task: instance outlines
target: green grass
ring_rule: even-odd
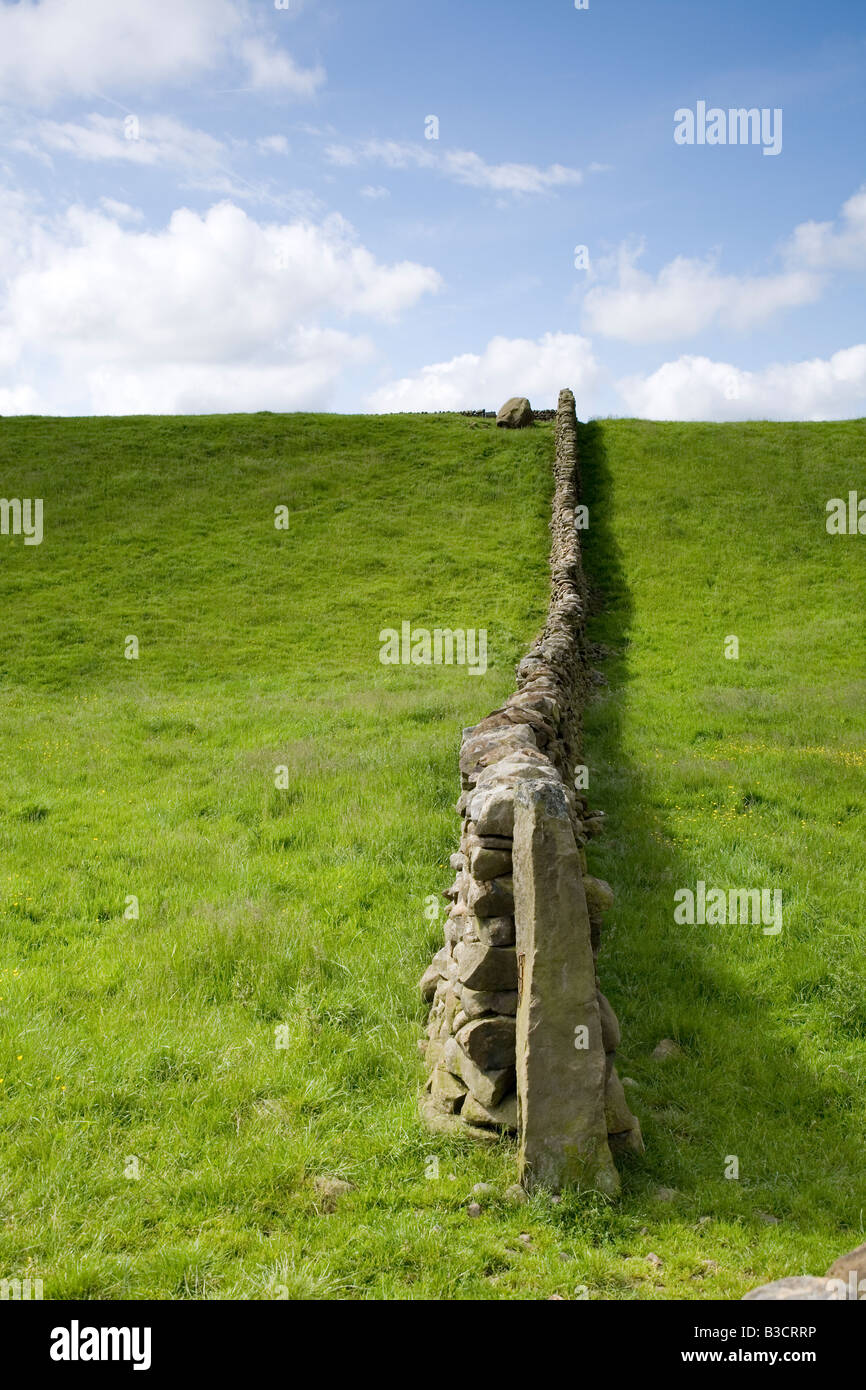
[[[0,1277],[42,1277],[46,1298],[549,1298],[736,1297],[761,1278],[822,1269],[862,1236],[866,1021],[861,873],[864,820],[864,541],[825,536],[823,503],[862,483],[864,425],[654,426],[622,421],[584,430],[590,579],[604,608],[592,623],[608,682],[586,721],[592,797],[609,815],[590,860],[617,890],[601,973],[624,1027],[622,1071],[647,1137],[647,1155],[623,1164],[624,1198],[616,1205],[581,1194],[465,1215],[472,1184],[514,1182],[514,1150],[427,1136],[415,1118],[424,1012],[415,985],[442,933],[424,914],[426,896],[445,886],[456,830],[458,734],[513,690],[513,667],[546,610],[551,426],[514,434],[458,417],[263,416],[0,421],[3,495],[45,498],[43,546],[0,537]],[[673,891],[700,878],[726,886],[781,886],[785,896],[784,934],[672,926]],[[380,666],[378,631],[407,619],[417,625],[488,628],[490,671]],[[346,1178],[354,1187],[329,1214],[314,1186],[318,1174]],[[661,1035],[679,1039],[684,1057],[658,1065],[649,1056]],[[727,634],[740,635],[740,662],[721,656]],[[725,1155],[740,1156],[740,1181],[723,1179]],[[276,505],[291,508],[289,532],[273,529]],[[139,637],[140,659],[124,659],[126,635]],[[289,767],[289,789],[274,788],[276,766]],[[123,916],[128,895],[139,898],[139,919]],[[672,1203],[655,1200],[659,1185],[679,1189]]]
[[[625,1040],[620,1070],[639,1082],[632,1092],[648,1143],[644,1172],[681,1193],[661,1229],[645,1215],[654,1248],[668,1267],[699,1247],[720,1266],[716,1277],[701,1281],[706,1293],[729,1295],[770,1277],[825,1271],[833,1257],[863,1241],[866,1212],[866,925],[862,849],[866,827],[866,539],[826,535],[825,503],[863,483],[866,423],[683,425],[622,421],[585,426],[581,439],[591,520],[585,558],[597,592],[592,637],[608,650],[606,687],[586,721],[592,794],[608,812],[608,833],[594,845],[593,863],[617,888],[601,976],[620,1016]],[[673,892],[701,881],[714,886],[782,889],[784,927],[776,937],[754,926],[675,926]],[[651,1061],[652,1048],[665,1035],[681,1043],[683,1057],[663,1063]],[[739,637],[740,659],[725,660],[725,638]],[[739,1180],[724,1178],[726,1156],[739,1158]]]

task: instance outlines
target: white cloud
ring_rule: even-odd
[[[143,222],[143,214],[140,209],[135,208],[128,204],[108,197],[102,197],[99,204],[108,215],[117,221]]]
[[[196,169],[218,163],[226,158],[227,150],[222,142],[205,132],[187,126],[171,117],[161,115],[117,117],[91,113],[82,122],[41,120],[36,127],[37,139],[49,150],[94,162],[102,160],[123,161],[144,165],[166,164]]]
[[[287,138],[281,134],[275,134],[268,136],[259,138],[256,143],[259,150],[263,153],[284,156],[289,154],[289,144]]]
[[[499,164],[487,164],[477,153],[460,150],[438,150],[432,141],[426,144],[380,140],[371,140],[355,146],[336,144],[326,147],[325,156],[333,165],[349,167],[368,162],[380,163],[392,169],[427,168],[438,172],[458,183],[501,193],[530,194],[545,192],[557,187],[579,185],[583,178],[582,171],[558,164],[551,165],[546,169],[530,164],[512,162]]]
[[[86,384],[93,414],[203,413],[250,412],[269,409],[279,411],[324,409],[331,403],[333,391],[342,373],[348,368],[368,362],[375,352],[370,339],[332,330],[301,330],[285,335],[272,352],[273,361],[261,360],[251,363],[214,364],[188,363],[162,365],[153,363],[127,370],[109,363],[86,373]]]
[[[47,105],[71,96],[95,97],[107,89],[129,102],[141,89],[188,82],[241,57],[252,87],[277,90],[294,97],[311,98],[326,79],[323,68],[302,69],[286,50],[267,43],[256,32],[262,21],[242,0],[38,0],[22,0],[18,4],[0,3],[0,100]]]
[[[300,68],[287,51],[270,47],[263,39],[251,38],[241,43],[240,52],[248,68],[250,85],[257,89],[277,89],[293,97],[311,99],[325,81],[326,71],[319,65],[310,69]]]
[[[204,131],[190,127],[172,117],[153,113],[108,116],[93,112],[77,121],[58,121],[47,119],[29,122],[17,118],[16,127],[27,135],[18,145],[34,156],[62,156],[92,162],[124,162],[146,168],[172,169],[180,174],[180,187],[199,189],[228,198],[266,202],[298,212],[315,211],[317,200],[307,190],[288,190],[268,180],[249,181],[232,167],[237,152],[246,150],[246,140],[233,140],[230,146]],[[258,149],[270,154],[287,154],[289,146],[286,137],[276,134],[257,140]],[[4,113],[6,124],[10,125],[9,112]]]
[[[739,275],[720,273],[716,255],[701,260],[679,256],[665,264],[654,278],[636,266],[645,246],[622,245],[615,257],[600,261],[595,275],[601,279],[584,294],[583,323],[586,330],[635,344],[667,341],[694,335],[714,325],[742,332],[767,321],[779,311],[815,302],[824,291],[830,271],[866,269],[866,185],[844,203],[838,223],[810,221],[800,224],[780,250],[784,268],[775,274]],[[612,276],[616,283],[605,283]]]
[[[0,5],[0,98],[47,102],[71,95],[89,96],[99,93],[103,85],[137,87],[141,84],[181,81],[215,66],[223,56],[226,43],[241,26],[240,10],[231,0],[109,0],[24,0],[19,4]]]
[[[780,310],[812,302],[820,296],[822,279],[806,270],[793,268],[779,274],[760,276],[739,276],[719,273],[715,256],[704,260],[677,257],[661,269],[655,277],[639,270],[636,263],[644,248],[622,246],[616,259],[616,285],[596,285],[588,290],[583,300],[584,326],[589,331],[633,343],[661,342],[693,335],[714,325],[743,331],[763,322]]]
[[[841,212],[841,224],[838,230],[833,222],[819,222],[811,221],[798,225],[790,241],[784,249],[789,263],[814,269],[861,269],[866,267],[866,185],[843,204]]]
[[[371,200],[375,200],[390,197],[390,192],[386,187],[379,185],[365,185],[360,190],[361,196]]]
[[[435,270],[412,262],[381,265],[339,215],[321,222],[259,223],[235,205],[223,202],[202,215],[184,208],[175,212],[164,229],[153,232],[129,226],[126,208],[119,218],[77,206],[53,221],[31,217],[24,252],[20,235],[26,211],[9,212],[0,228],[0,270],[8,269],[8,291],[0,309],[0,355],[16,365],[16,388],[39,387],[44,409],[58,409],[57,402],[90,400],[94,409],[217,409],[320,404],[346,364],[368,358],[370,343],[333,327],[328,321],[352,316],[389,321],[441,284]]]
[[[497,337],[491,340],[481,354],[464,354],[447,361],[425,366],[416,374],[387,384],[372,393],[368,403],[371,410],[379,412],[497,408],[512,395],[526,395],[545,406],[555,405],[560,388],[568,384],[585,400],[596,388],[601,376],[588,339],[565,333],[548,333],[538,340]]]
[[[618,389],[630,413],[654,420],[805,419],[816,420],[858,417],[866,415],[866,345],[860,345],[836,352],[831,358],[773,365],[754,372],[703,357],[685,356],[663,365],[647,377],[634,376],[618,381]]]

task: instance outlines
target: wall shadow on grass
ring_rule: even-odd
[[[675,844],[664,808],[655,797],[651,774],[628,757],[625,732],[641,715],[629,651],[636,610],[613,526],[617,505],[616,484],[606,452],[604,422],[579,425],[578,440],[584,502],[589,506],[590,524],[584,535],[584,566],[589,586],[592,663],[605,675],[585,717],[585,755],[590,767],[590,801],[607,812],[605,834],[589,846],[589,870],[610,881],[617,896],[602,943],[601,979],[623,1026],[619,1073],[638,1082],[626,1092],[644,1128],[646,1155],[622,1164],[625,1200],[643,1201],[658,1186],[676,1188],[684,1198],[657,1210],[694,1221],[699,1214],[743,1221],[748,1238],[767,1235],[767,1213],[779,1218],[807,1237],[816,1225],[856,1228],[863,1178],[860,1142],[845,1114],[852,1103],[851,1084],[837,1070],[816,1076],[798,1057],[795,1032],[774,1000],[769,969],[766,987],[744,986],[745,972],[738,971],[736,937],[712,940],[712,932],[760,933],[760,927],[715,928],[678,926],[673,922],[674,892],[705,877],[698,854]],[[650,1056],[662,1037],[671,1037],[683,1048],[683,1056],[659,1063]],[[726,1159],[738,1157],[740,1180],[725,1179]],[[768,954],[783,947],[784,937],[761,937]],[[677,564],[674,539],[669,553],[653,559],[660,566]]]

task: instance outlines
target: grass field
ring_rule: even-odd
[[[625,1033],[620,1068],[645,1131],[647,1154],[624,1164],[621,1202],[577,1195],[465,1215],[472,1184],[514,1182],[514,1152],[427,1136],[415,1118],[423,1012],[415,982],[442,938],[423,905],[445,883],[455,843],[458,735],[513,689],[513,664],[544,619],[552,427],[514,434],[459,417],[262,416],[0,421],[3,495],[45,498],[44,544],[1,537],[0,779],[0,1277],[42,1277],[46,1298],[363,1298],[734,1298],[764,1278],[813,1271],[865,1237],[866,929],[861,882],[866,752],[866,541],[825,534],[824,502],[863,483],[866,425],[684,426],[605,421],[582,430],[585,486],[592,515],[585,556],[597,608],[591,631],[607,681],[586,722],[592,800],[608,813],[607,835],[591,844],[591,867],[617,890],[600,968]],[[673,892],[702,878],[712,884],[783,889],[784,932],[673,926]],[[490,670],[380,666],[378,631],[402,622],[489,630]],[[323,1174],[354,1184],[329,1213],[314,1183]],[[661,1036],[676,1038],[684,1055],[659,1064],[650,1054]],[[740,661],[723,660],[724,637],[740,636]],[[273,528],[278,504],[290,507],[289,531]],[[726,1156],[739,1156],[740,1179],[724,1178]],[[275,789],[275,767],[289,768],[289,789]],[[124,659],[126,636],[136,635],[139,659]]]

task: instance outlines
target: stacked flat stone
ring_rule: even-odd
[[[515,787],[522,781],[548,782],[562,789],[577,844],[590,923],[593,956],[597,960],[603,914],[614,901],[609,885],[586,874],[585,844],[603,825],[574,784],[581,747],[581,714],[589,684],[584,633],[585,593],[575,512],[579,486],[574,398],[570,391],[561,392],[556,419],[555,489],[551,527],[551,598],[545,631],[516,670],[518,688],[503,707],[463,733],[460,755],[461,795],[456,807],[463,821],[459,851],[450,859],[456,879],[445,895],[450,904],[444,943],[420,981],[421,992],[431,1006],[424,1049],[429,1073],[420,1108],[430,1128],[489,1139],[518,1127],[515,1046],[518,982],[512,867]],[[597,994],[606,1064],[604,1104],[611,1151],[642,1148],[638,1122],[630,1112],[613,1062],[621,1033],[614,1012],[599,987]]]

